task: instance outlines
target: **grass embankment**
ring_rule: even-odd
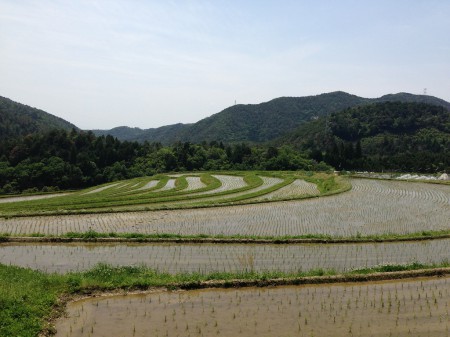
[[[341,237],[319,234],[312,234],[297,236],[253,236],[237,235],[231,236],[198,234],[200,235],[186,235],[167,233],[148,234],[136,233],[102,233],[92,230],[85,232],[71,232],[58,236],[47,235],[38,233],[21,236],[12,236],[8,233],[0,234],[0,242],[22,242],[26,241],[45,242],[95,241],[102,242],[109,242],[113,241],[122,242],[146,242],[201,243],[248,243],[253,244],[260,243],[265,244],[269,243],[280,244],[305,243],[349,243],[413,241],[440,239],[450,238],[450,230],[430,231],[423,231],[414,233],[402,234],[389,233],[378,235],[359,235],[347,237]]]
[[[18,267],[0,265],[0,337],[36,337],[41,331],[48,335],[52,332],[51,327],[45,323],[61,313],[61,309],[67,300],[78,295],[123,289],[128,291],[149,289],[155,287],[163,287],[171,289],[192,289],[197,288],[255,286],[299,284],[309,284],[382,280],[424,276],[445,275],[450,275],[450,263],[445,262],[437,265],[424,265],[416,263],[409,265],[391,265],[354,271],[338,275],[333,271],[317,270],[305,273],[301,272],[289,274],[279,272],[261,273],[248,272],[242,273],[214,273],[206,275],[195,273],[186,273],[175,275],[160,273],[144,267],[112,267],[105,265],[99,265],[90,271],[63,275],[47,274]]]

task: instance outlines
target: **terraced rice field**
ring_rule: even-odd
[[[37,200],[53,198],[57,197],[61,197],[67,195],[67,193],[57,193],[55,194],[50,194],[31,196],[26,196],[10,197],[0,198],[0,203],[11,203],[25,201]]]
[[[296,179],[290,184],[272,192],[266,194],[257,198],[257,200],[267,200],[280,199],[299,196],[300,195],[319,195],[320,193],[315,184],[304,181],[305,180]]]
[[[230,188],[230,186],[225,190],[221,190],[231,192],[221,197],[222,202],[226,202],[226,201],[234,199],[238,197],[246,196],[254,193],[258,193],[265,190],[272,188],[278,184],[283,183],[283,179],[271,177],[265,177],[261,176],[262,184],[259,186],[254,188],[239,192],[234,192],[234,190],[240,189],[247,186],[242,184],[239,188],[237,184],[235,188]],[[191,203],[195,203],[199,201],[194,199],[190,201],[184,200],[177,203],[171,203],[174,204],[178,204],[185,205]],[[213,196],[206,198],[202,198],[202,202],[209,201],[214,202],[218,198]],[[201,192],[195,195],[202,194],[210,194],[214,191],[209,191],[205,192]],[[296,196],[302,195],[301,193]],[[216,177],[219,179],[222,177]],[[251,202],[254,199],[250,199]],[[223,180],[220,181],[223,182]]]
[[[161,234],[280,238],[285,236],[326,235],[336,238],[353,238],[361,236],[403,234],[450,230],[450,186],[417,182],[388,181],[351,178],[351,191],[346,181],[332,175],[280,172],[198,173],[161,175],[112,183],[69,194],[43,200],[0,199],[0,234],[14,236],[44,235],[55,236],[93,231],[109,235],[128,234]],[[143,295],[82,300],[68,305],[68,319],[61,319],[57,324],[57,336],[210,336],[214,335],[227,336],[449,336],[450,277],[438,279],[424,279],[412,281],[318,286],[305,286],[250,289],[185,291],[170,292],[159,290]],[[171,274],[186,273],[200,273],[283,272],[287,274],[317,270],[341,272],[386,265],[441,264],[450,261],[450,239],[434,239],[425,241],[362,243],[309,244],[189,243],[80,243],[0,243],[0,264],[17,265],[51,273],[63,273],[90,270],[100,262],[115,266],[143,266]]]
[[[12,235],[22,235],[36,233],[51,235],[59,235],[69,232],[84,232],[90,230],[105,233],[115,232],[120,233],[143,233],[147,234],[168,233],[187,235],[205,234],[210,235],[282,236],[296,236],[312,234],[323,234],[341,237],[347,237],[361,235],[379,235],[388,233],[403,234],[434,230],[448,230],[450,226],[450,186],[421,183],[388,181],[361,179],[351,179],[352,191],[322,198],[241,205],[229,207],[219,207],[195,209],[165,210],[118,213],[86,214],[31,217],[0,219],[0,233],[8,233]]]
[[[437,264],[449,259],[450,239],[419,242],[370,243],[362,244],[303,244],[287,245],[215,244],[137,244],[79,243],[63,244],[47,243],[43,244],[17,243],[0,244],[0,263],[17,265],[47,272],[64,273],[70,271],[82,271],[90,269],[99,263],[104,263],[116,266],[145,266],[163,272],[168,272],[173,274],[185,272],[197,272],[205,274],[213,272],[240,272],[245,271],[268,272],[281,271],[286,273],[303,272],[319,269],[343,272],[389,264]]]
[[[152,180],[148,182],[143,186],[136,189],[139,191],[146,190],[154,188],[158,183],[158,181],[156,180]]]
[[[239,189],[247,186],[246,182],[242,176],[237,176],[217,175],[213,175],[213,177],[219,180],[221,184],[221,186],[216,189],[208,191],[198,193],[192,195],[205,194],[214,194]]]
[[[188,185],[189,186],[182,191],[191,191],[204,188],[207,186],[201,181],[200,177],[186,177],[186,178]]]
[[[109,210],[115,211],[122,210],[173,208],[185,207],[194,203],[198,206],[204,206],[241,201],[270,192],[291,182],[293,176],[300,176],[295,173],[288,173],[278,174],[279,177],[270,177],[251,172],[245,172],[232,175],[203,173],[193,174],[162,175],[144,178],[138,178],[126,181],[111,183],[74,193],[44,201],[35,199],[49,198],[46,196],[38,196],[15,198],[3,198],[3,203],[9,202],[7,206],[0,203],[0,216],[7,216],[21,214],[39,215],[45,213],[60,214],[68,211],[73,213],[77,213],[89,211],[94,212]]]
[[[56,325],[57,337],[107,336],[284,336],[429,336],[443,337],[450,335],[450,319],[448,306],[450,302],[450,277],[411,281],[320,286],[295,286],[271,288],[259,288],[164,292],[158,291],[152,293],[123,296],[111,296],[81,300],[68,305],[67,318],[59,320]]]
[[[115,183],[113,184],[109,184],[105,186],[97,188],[96,188],[85,193],[86,194],[92,194],[101,192],[111,188],[115,187],[119,185],[119,183]]]

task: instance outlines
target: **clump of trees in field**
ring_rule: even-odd
[[[54,130],[44,133],[31,134],[19,139],[0,142],[0,193],[35,192],[39,190],[48,191],[60,189],[77,189],[112,181],[171,171],[218,170],[329,170],[329,166],[311,159],[287,146],[279,147],[251,146],[243,143],[231,145],[215,142],[197,144],[177,142],[171,146],[164,147],[159,143],[122,142],[111,136],[96,137],[92,132],[82,132],[74,129],[70,131]]]

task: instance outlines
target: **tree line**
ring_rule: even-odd
[[[170,146],[163,146],[159,143],[142,143],[121,141],[109,135],[97,137],[91,132],[58,130],[55,129],[45,133],[31,134],[19,139],[0,142],[0,193],[12,193],[56,190],[61,189],[78,189],[113,181],[160,173],[176,171],[225,170],[330,170],[329,166],[308,158],[303,154],[286,146],[279,147],[253,146],[244,143],[229,145],[214,141],[208,143],[194,144],[187,142],[178,142]]]

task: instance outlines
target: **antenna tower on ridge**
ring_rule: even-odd
[[[423,95],[427,95],[427,88],[424,88],[423,93]]]

